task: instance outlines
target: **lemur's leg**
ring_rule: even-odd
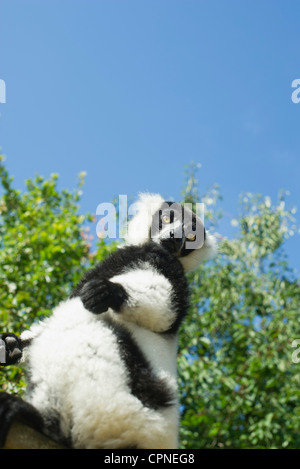
[[[6,441],[7,435],[11,425],[14,421],[18,421],[23,423],[31,427],[40,432],[42,431],[43,427],[43,420],[39,412],[31,405],[18,397],[9,394],[5,392],[0,392],[0,449],[4,446]]]
[[[23,357],[23,352],[25,348],[30,344],[31,339],[30,335],[25,332],[19,337],[12,333],[0,333],[0,365],[4,366],[16,364],[22,361]]]

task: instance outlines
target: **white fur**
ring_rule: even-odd
[[[56,308],[50,318],[32,328],[34,339],[29,351],[33,382],[39,385],[27,398],[45,417],[54,410],[60,414],[62,419],[62,429],[68,437],[67,429],[71,428],[73,442],[76,448],[124,448],[136,445],[139,448],[175,448],[177,443],[177,413],[176,406],[170,411],[160,412],[144,407],[140,401],[130,393],[127,383],[127,373],[120,359],[116,337],[111,330],[104,326],[103,320],[106,314],[98,316],[90,313],[84,308],[80,299],[74,298],[63,303]],[[142,349],[149,352],[150,348],[154,346],[158,352],[166,353],[172,348],[172,356],[175,360],[176,344],[169,344],[155,334],[132,324],[135,328],[134,335]],[[171,376],[175,384],[174,365],[167,361],[159,365],[156,358],[152,368],[158,373],[165,373],[166,377]],[[154,356],[153,351],[150,355],[150,361]]]
[[[137,202],[134,204],[137,211],[136,215],[131,219],[128,225],[127,235],[125,239],[127,244],[138,245],[144,244],[146,241],[150,240],[149,234],[153,216],[165,201],[159,194],[141,193]]]
[[[137,324],[150,330],[157,332],[162,332],[170,328],[176,317],[176,313],[173,311],[171,301],[170,301],[172,289],[170,282],[162,275],[155,271],[153,267],[145,263],[142,267],[114,277],[110,281],[122,284],[129,296],[129,300],[126,304],[121,313],[123,319]]]

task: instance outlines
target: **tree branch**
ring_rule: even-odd
[[[23,424],[18,422],[14,422],[9,430],[4,449],[67,449],[62,446],[40,433],[33,429]]]

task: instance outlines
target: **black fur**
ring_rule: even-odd
[[[123,327],[121,325],[107,319],[106,322],[108,326],[114,333],[116,335],[121,358],[124,362],[129,374],[129,386],[132,394],[138,398],[142,403],[145,406],[156,410],[161,407],[166,407],[174,404],[176,397],[170,389],[166,381],[155,376],[151,369],[151,366],[134,340],[129,332]]]

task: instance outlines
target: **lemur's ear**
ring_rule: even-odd
[[[137,202],[133,203],[132,209],[134,210],[135,214],[128,224],[127,230],[127,234],[125,240],[127,244],[135,245],[139,245],[144,243],[150,240],[150,230],[153,216],[165,201],[159,194],[144,193],[140,193]]]

